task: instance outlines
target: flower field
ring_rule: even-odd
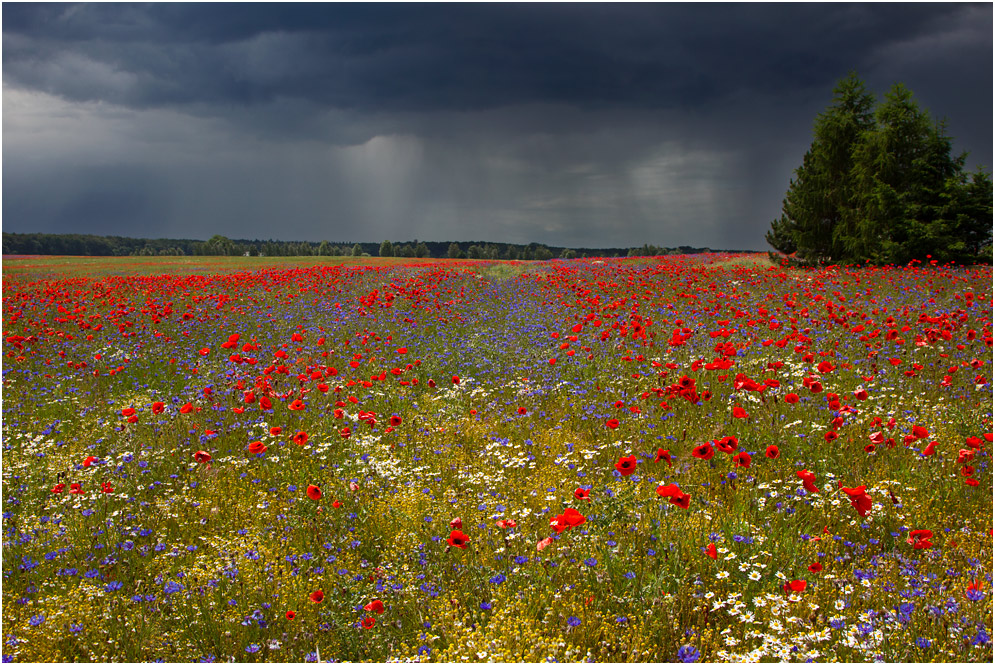
[[[113,259],[82,274],[5,270],[3,285],[3,661],[31,661],[680,661],[992,661],[992,270],[929,266],[801,271],[716,254],[646,260],[614,259],[512,264],[453,261],[275,267],[174,275],[115,274]]]

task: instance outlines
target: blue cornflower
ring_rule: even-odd
[[[105,586],[104,590],[109,593],[120,589],[123,587],[123,583],[119,581],[112,581]]]
[[[184,585],[171,581],[164,586],[164,591],[167,595],[181,591],[184,589]]]
[[[595,567],[598,563],[596,559],[594,558],[588,558],[584,560],[585,564],[590,567]]]
[[[575,616],[572,616],[567,619],[567,624],[572,627],[576,627],[581,625],[582,621]]]
[[[487,611],[492,609],[492,604],[489,602],[485,601],[480,603],[480,609]]]
[[[984,598],[984,592],[979,589],[975,588],[971,588],[966,592],[966,596],[969,600],[974,601],[978,601]]]
[[[634,572],[630,571],[626,573],[625,572],[624,577],[628,579],[634,579],[636,576]]]
[[[506,580],[506,576],[499,573],[490,579],[489,582],[493,584],[498,585],[502,583]]]
[[[34,615],[29,620],[29,624],[34,627],[41,625],[45,620],[44,615]]]
[[[690,645],[683,645],[678,649],[677,658],[683,663],[690,663],[697,662],[700,658],[700,653],[698,649]]]
[[[260,647],[258,644],[253,643],[246,647],[245,651],[248,653],[254,653],[259,651]]]
[[[926,638],[921,637],[916,639],[916,646],[922,649],[929,649],[932,645],[932,641]]]

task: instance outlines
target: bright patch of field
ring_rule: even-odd
[[[757,257],[702,256],[509,263],[502,262],[186,257],[107,259],[5,258],[3,288],[3,654],[12,661],[312,661],[320,660],[515,661],[992,661],[992,271],[906,268],[785,270]]]

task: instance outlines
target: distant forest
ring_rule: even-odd
[[[554,258],[614,257],[704,253],[717,250],[686,246],[670,248],[647,245],[631,248],[566,248],[533,243],[527,245],[483,242],[438,242],[413,240],[408,242],[352,243],[231,239],[217,234],[207,241],[187,239],[150,239],[72,234],[2,233],[2,253],[7,255],[128,256],[390,256],[413,258],[455,258],[509,260],[546,260]],[[720,250],[741,252],[745,250]]]

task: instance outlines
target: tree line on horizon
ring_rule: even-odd
[[[992,175],[980,168],[969,174],[964,170],[967,154],[952,155],[952,138],[946,134],[945,121],[934,122],[927,111],[919,108],[910,90],[900,83],[893,85],[879,105],[854,72],[837,84],[832,104],[815,119],[813,141],[791,181],[782,206],[782,215],[771,223],[766,242],[798,263],[809,265],[836,264],[906,264],[912,261],[963,264],[992,263]]]
[[[594,257],[654,256],[713,252],[707,247],[682,246],[670,248],[645,244],[641,247],[623,248],[572,248],[548,246],[540,243],[520,244],[513,243],[430,241],[344,243],[296,241],[231,239],[217,234],[206,241],[190,239],[153,239],[73,234],[12,233],[2,232],[2,251],[4,255],[126,256],[239,256],[262,257],[319,256],[377,256],[433,259],[437,258],[499,260],[540,260]],[[741,252],[750,250],[722,250]]]

